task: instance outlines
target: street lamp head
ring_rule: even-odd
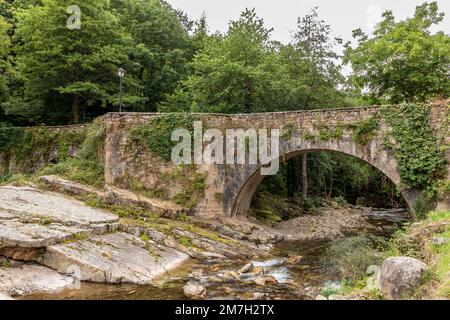
[[[122,78],[123,78],[125,74],[125,70],[123,68],[119,68],[118,73],[119,77]]]

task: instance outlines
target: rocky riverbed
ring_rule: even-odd
[[[267,297],[289,299],[312,299],[319,293],[322,282],[336,279],[335,274],[325,273],[318,260],[325,242],[367,228],[381,228],[368,223],[369,209],[350,207],[329,207],[317,214],[307,215],[282,223],[273,228],[249,218],[208,220],[167,218],[152,215],[134,216],[128,205],[137,203],[146,207],[146,199],[137,198],[129,193],[98,191],[54,177],[43,177],[46,187],[33,185],[0,187],[0,297],[53,298],[136,298],[208,298],[261,299]],[[93,193],[99,199],[113,199],[114,206],[94,207],[85,204]],[[164,205],[150,200],[151,207]],[[179,208],[171,207],[171,214],[177,214]],[[48,191],[49,183],[59,192]]]
[[[125,219],[110,211],[91,207],[79,200],[62,194],[40,189],[31,185],[23,186],[0,186],[0,291],[3,297],[37,293],[52,293],[66,288],[76,281],[84,281],[95,283],[151,285],[159,277],[181,265],[191,258],[195,258],[201,261],[241,257],[252,257],[263,256],[268,253],[253,244],[227,237],[187,222],[150,216],[138,219],[130,218]]]
[[[312,240],[314,241],[338,239],[348,235],[364,231],[376,234],[391,234],[396,228],[398,224],[408,221],[409,217],[406,213],[405,209],[376,209],[351,205],[343,206],[332,205],[322,207],[318,212],[301,216],[287,221],[282,222],[275,226],[274,230],[284,235],[284,240],[308,241]]]

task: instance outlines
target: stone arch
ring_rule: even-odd
[[[280,164],[308,152],[327,151],[340,153],[355,157],[368,163],[377,169],[398,186],[400,185],[400,176],[397,169],[397,162],[392,152],[383,148],[382,143],[376,139],[364,146],[356,143],[351,140],[347,139],[343,141],[334,140],[328,141],[309,141],[303,140],[294,145],[287,143],[282,147],[282,153],[280,156]],[[248,166],[245,168],[241,167],[236,169],[231,175],[240,182],[234,182],[230,191],[235,194],[229,198],[234,200],[229,204],[228,211],[231,216],[236,216],[246,214],[250,206],[253,197],[258,187],[265,177],[260,174],[261,166]],[[417,196],[420,191],[408,190],[402,190],[402,194],[410,209],[413,210],[413,205]]]

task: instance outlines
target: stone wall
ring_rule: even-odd
[[[39,127],[23,128],[0,128],[4,132],[8,131],[9,133],[1,136],[8,136],[11,141],[7,147],[3,147],[0,153],[0,174],[10,173],[12,174],[19,173],[23,173],[27,174],[34,173],[49,163],[55,163],[63,156],[74,156],[84,138],[87,126],[83,125],[74,125],[72,126]],[[2,147],[6,141],[2,141]]]
[[[176,166],[151,153],[146,146],[133,139],[132,132],[142,124],[147,124],[160,115],[145,113],[109,113],[97,121],[105,127],[105,137],[103,149],[105,183],[134,191],[144,191],[146,196],[173,200],[193,187],[196,178],[200,175],[204,178],[204,193],[196,200],[195,213],[206,216],[246,214],[254,193],[264,177],[260,173],[260,165],[225,165]],[[400,177],[397,168],[397,162],[392,152],[383,147],[383,137],[390,128],[382,121],[373,138],[366,143],[355,142],[352,127],[378,114],[380,107],[375,107],[359,108],[231,115],[221,114],[196,114],[205,129],[216,128],[222,131],[226,129],[279,129],[282,137],[280,163],[307,152],[324,150],[344,153],[361,159],[377,168],[396,184],[400,185]],[[5,149],[0,140],[0,175],[6,173],[33,173],[48,164],[59,162],[62,153],[74,157],[86,134],[87,126],[75,126],[26,128],[20,129],[25,138]],[[450,144],[448,127],[450,110],[447,102],[432,107],[430,126]],[[412,205],[417,195],[417,190],[402,190],[407,202]],[[445,195],[440,197],[439,209],[449,208],[449,198]],[[322,131],[332,132],[338,128],[342,131],[338,136],[321,137]],[[447,151],[447,158],[450,164],[450,151]],[[450,166],[448,166],[448,176],[450,180]]]
[[[335,109],[326,110],[268,113],[230,115],[222,114],[201,114],[197,115],[202,122],[204,128],[230,129],[249,128],[264,129],[280,129],[281,134],[291,130],[291,137],[281,141],[281,162],[300,155],[305,152],[325,150],[344,153],[366,161],[378,169],[397,185],[401,182],[397,167],[397,162],[392,152],[383,147],[383,136],[389,128],[385,123],[381,122],[381,128],[376,132],[376,136],[366,144],[356,143],[352,137],[353,133],[350,127],[376,115],[381,107],[375,106],[365,108]],[[112,113],[105,116],[106,133],[105,148],[105,183],[127,188],[136,180],[149,189],[166,188],[170,196],[174,196],[184,187],[180,181],[167,181],[166,177],[177,170],[172,164],[149,152],[145,147],[139,146],[131,138],[130,131],[142,124],[147,123],[160,115],[144,113]],[[260,165],[200,165],[196,170],[206,176],[204,197],[195,208],[196,214],[208,216],[246,214],[254,193],[264,177],[259,174]],[[444,118],[448,116],[448,104],[433,105],[430,125],[436,132],[440,130]],[[343,129],[342,135],[338,138],[318,139],[306,138],[307,136],[318,135],[324,126],[330,131],[338,127]],[[416,190],[403,190],[405,198],[411,207],[417,194]]]

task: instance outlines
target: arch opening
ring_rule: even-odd
[[[231,216],[247,215],[259,192],[267,192],[267,185],[277,192],[285,193],[285,197],[290,200],[294,200],[294,204],[301,205],[301,209],[305,210],[307,206],[314,205],[314,198],[322,198],[329,201],[339,198],[350,204],[361,204],[368,207],[389,208],[405,208],[412,209],[412,202],[407,190],[397,193],[399,182],[397,171],[389,170],[358,156],[344,152],[330,149],[304,149],[286,153],[280,159],[281,170],[286,182],[286,177],[293,172],[286,173],[286,166],[296,160],[301,163],[304,155],[308,155],[307,169],[308,173],[308,185],[309,193],[306,202],[302,195],[303,189],[302,183],[297,180],[297,189],[292,195],[292,190],[284,190],[276,186],[280,173],[275,176],[264,177],[260,173],[260,168],[256,169],[244,182],[234,201],[231,212]],[[359,178],[360,181],[347,181],[339,183],[338,179],[343,177],[338,175],[347,174],[352,165],[370,177],[366,190],[353,190],[352,187],[360,187],[366,177],[356,177],[357,171],[351,178],[355,179]],[[320,165],[316,164],[318,160],[328,159],[329,163],[335,167],[331,169],[331,178],[327,172],[320,172]],[[336,163],[336,161],[347,161],[347,172],[333,172],[333,169],[342,169],[343,164]],[[376,181],[379,185],[377,190],[373,185]],[[369,197],[361,196],[365,191]],[[343,192],[344,187],[351,188]],[[326,181],[320,181],[316,179],[323,179]]]

